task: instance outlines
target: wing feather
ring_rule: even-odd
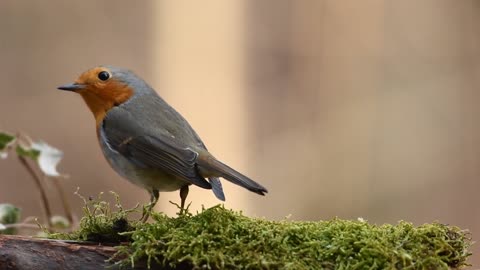
[[[181,178],[189,183],[205,188],[210,189],[212,185],[199,175],[196,165],[197,158],[199,154],[191,149],[183,145],[179,142],[173,136],[169,136],[168,131],[159,129],[153,130],[140,126],[130,114],[121,108],[117,107],[109,111],[102,124],[102,128],[106,138],[111,148],[136,164],[140,164],[147,168],[157,168],[167,173]]]

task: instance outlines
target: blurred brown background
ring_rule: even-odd
[[[407,220],[419,224],[435,221],[470,229],[475,240],[480,232],[479,202],[480,177],[480,91],[480,2],[439,0],[417,1],[293,1],[279,0],[257,1],[147,1],[140,3],[128,1],[55,1],[43,2],[0,1],[0,129],[26,132],[36,139],[42,139],[66,152],[59,170],[72,176],[64,184],[79,216],[81,201],[71,193],[78,187],[83,195],[95,195],[101,191],[116,190],[127,206],[149,201],[144,191],[121,179],[109,167],[98,148],[92,116],[79,96],[55,90],[56,86],[73,80],[86,69],[101,64],[129,67],[153,85],[161,95],[185,116],[217,157],[267,186],[271,192],[264,198],[226,183],[227,207],[243,210],[250,215],[279,219],[291,214],[293,219],[363,218],[378,224]],[[22,207],[24,216],[38,214],[39,196],[27,174],[14,159],[0,160],[0,202],[10,202]],[[219,203],[209,191],[192,188],[190,198],[194,209]],[[158,209],[172,214],[175,210],[168,200],[178,201],[178,193],[162,193]],[[471,262],[480,265],[480,258],[477,254]],[[55,191],[50,189],[51,197],[57,202]],[[57,205],[55,213],[62,213]]]

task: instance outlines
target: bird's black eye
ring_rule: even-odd
[[[103,81],[105,81],[109,79],[110,77],[110,73],[106,71],[100,71],[102,72],[98,73],[98,78]]]

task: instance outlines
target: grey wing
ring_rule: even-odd
[[[131,114],[135,117],[141,117],[153,126],[161,126],[163,130],[180,139],[188,145],[192,146],[196,149],[201,149],[206,150],[205,146],[198,135],[181,114],[180,114],[160,97],[155,92],[155,95],[147,95],[135,97],[135,103],[129,102],[121,105],[126,107]],[[155,108],[153,109],[146,109],[144,108]],[[138,106],[139,103],[143,106]]]
[[[157,127],[155,131],[139,124],[130,113],[120,107],[116,107],[108,112],[103,122],[101,127],[110,147],[134,163],[147,168],[155,168],[203,188],[210,189],[212,185],[199,175],[196,165],[198,153],[187,147],[168,135],[167,131],[163,132]]]

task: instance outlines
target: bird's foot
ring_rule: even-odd
[[[189,213],[189,209],[191,205],[192,202],[191,202],[185,207],[181,207],[180,212],[179,214],[182,215],[188,215]]]
[[[148,219],[149,218],[151,213],[153,210],[153,206],[150,202],[149,204],[143,206],[143,209],[141,218],[138,220],[141,221],[143,223],[145,223]]]
[[[155,189],[154,189],[150,191],[151,195],[150,202],[149,204],[143,206],[143,211],[141,219],[139,221],[143,222],[144,223],[147,221],[153,210],[153,208],[156,204],[158,201],[159,195],[159,191]]]
[[[168,201],[172,204],[176,206],[179,210],[179,212],[175,213],[179,216],[181,216],[190,214],[189,209],[190,206],[192,202],[189,203],[186,207],[183,205],[181,205],[172,201]]]

